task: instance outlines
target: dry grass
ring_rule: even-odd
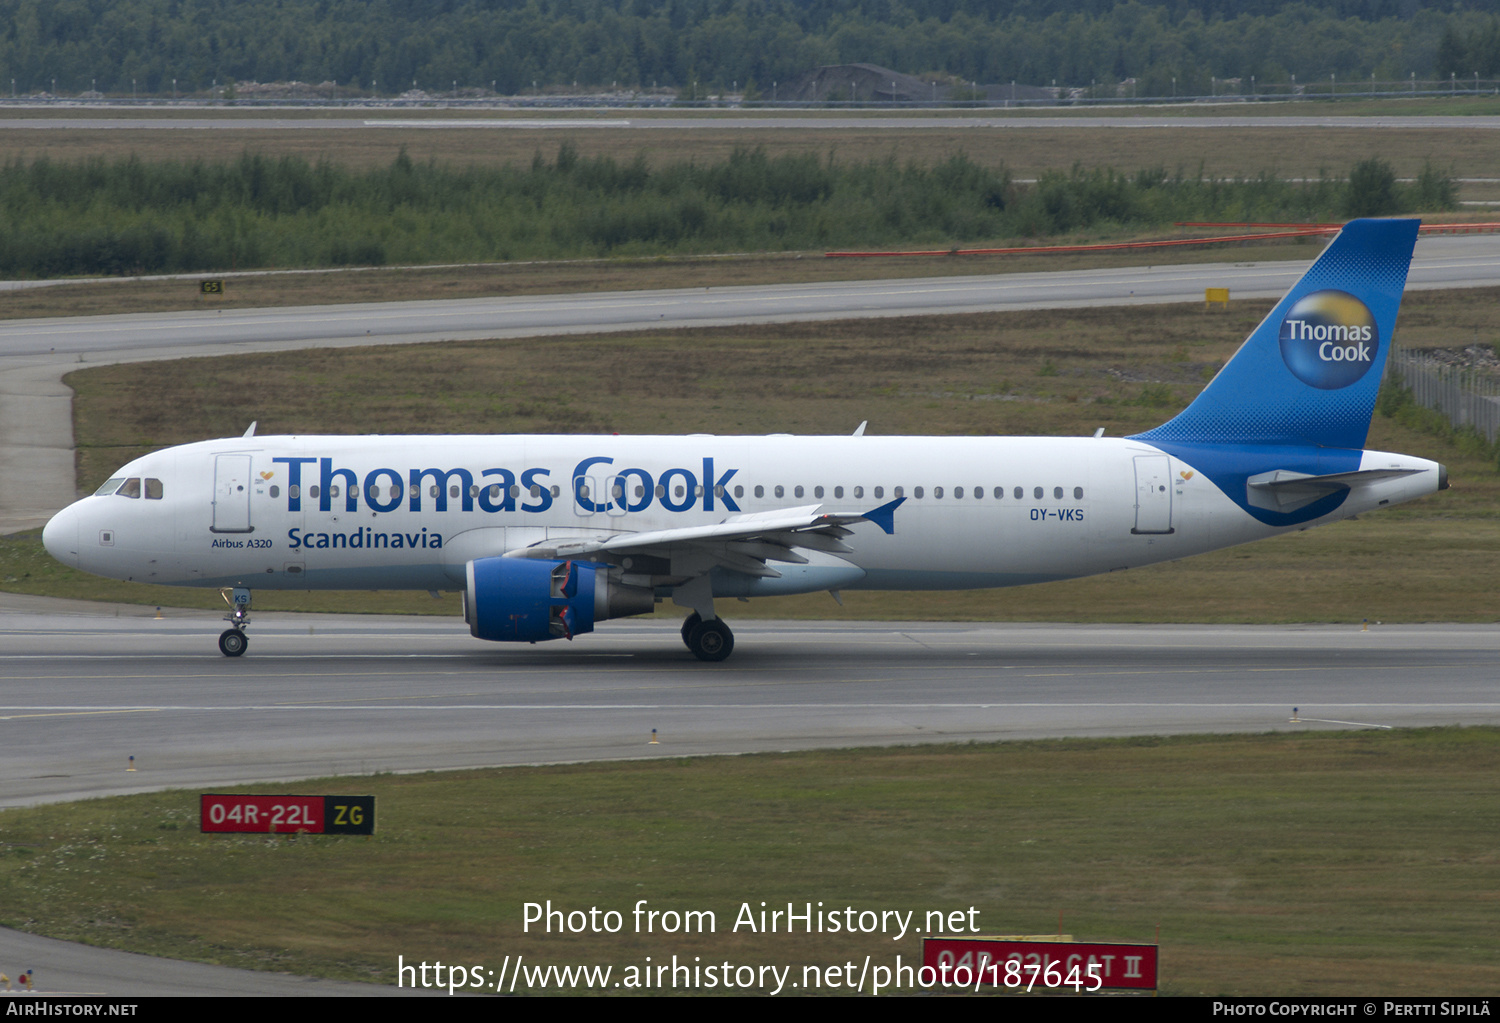
[[[713,127],[711,119],[693,129],[656,128],[641,118],[622,128],[309,128],[163,129],[0,129],[0,159],[48,157],[68,160],[136,154],[153,159],[226,160],[248,151],[274,156],[289,155],[359,167],[389,164],[403,146],[418,156],[452,164],[528,164],[537,150],[549,156],[568,141],[585,157],[607,155],[626,162],[642,154],[651,165],[689,158],[706,162],[722,161],[737,147],[760,146],[772,155],[812,153],[852,162],[886,159],[933,164],[960,152],[981,163],[1006,166],[1021,179],[1077,165],[1132,170],[1157,167],[1228,178],[1273,174],[1290,177],[1342,176],[1357,161],[1376,155],[1390,162],[1401,176],[1414,176],[1428,160],[1458,177],[1489,177],[1500,164],[1500,131],[1463,127],[1384,128],[1210,127],[1189,118],[1172,127],[1113,128],[1032,126],[1020,116],[999,127],[911,128],[820,127],[813,118],[804,127],[744,129]],[[1306,116],[1305,107],[1281,112]]]

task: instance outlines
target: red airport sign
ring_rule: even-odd
[[[1156,990],[1158,945],[1018,940],[1003,938],[955,938],[933,937],[924,939],[923,963],[960,986],[996,986],[1025,991],[1066,988],[1082,993],[1108,989]]]
[[[374,796],[255,795],[237,794],[200,794],[200,830],[205,833],[356,834],[373,835],[375,812]]]

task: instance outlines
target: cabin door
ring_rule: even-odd
[[[252,456],[248,454],[222,454],[215,457],[215,477],[212,526],[211,530],[216,533],[248,533],[253,531],[250,514]]]
[[[1136,490],[1135,525],[1132,532],[1136,534],[1169,534],[1174,532],[1172,521],[1172,489],[1170,475],[1170,457],[1164,455],[1139,455],[1134,457]]]

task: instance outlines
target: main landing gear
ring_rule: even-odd
[[[219,648],[225,657],[238,657],[244,653],[249,643],[244,631],[250,622],[251,591],[245,588],[221,589],[221,595],[232,610],[224,616],[224,620],[231,623],[231,628],[225,630],[219,637]]]
[[[718,617],[704,621],[698,612],[693,612],[685,620],[682,626],[682,638],[685,645],[698,659],[709,662],[723,661],[732,654],[734,643],[733,633],[724,621]]]

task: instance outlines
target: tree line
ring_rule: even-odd
[[[1453,208],[1453,181],[1429,167],[1413,184],[1402,184],[1382,160],[1363,161],[1347,176],[1292,183],[1268,175],[1231,181],[1158,168],[1128,174],[1105,168],[1044,173],[1035,183],[1017,183],[1004,167],[985,166],[960,154],[933,165],[884,161],[848,162],[808,155],[770,156],[760,149],[740,149],[721,162],[664,164],[581,157],[567,144],[549,159],[538,153],[529,166],[459,167],[414,161],[403,151],[387,166],[361,170],[296,158],[246,154],[231,162],[13,159],[0,166],[0,275],[12,278],[705,253],[1018,243],[1086,232],[1095,237],[1167,226],[1176,221],[1325,221],[1351,216]]]
[[[0,89],[8,76],[17,92],[191,93],[235,80],[325,82],[390,96],[411,89],[491,88],[507,96],[555,86],[687,89],[695,81],[707,91],[784,82],[818,65],[871,61],[908,74],[939,73],[964,82],[1082,85],[1137,79],[1143,95],[1166,95],[1174,77],[1180,93],[1225,77],[1271,83],[1376,76],[1385,81],[1447,72],[1455,59],[1460,75],[1483,71],[1468,54],[1477,45],[1494,61],[1489,0],[1178,0],[588,0],[254,0],[0,0]]]

